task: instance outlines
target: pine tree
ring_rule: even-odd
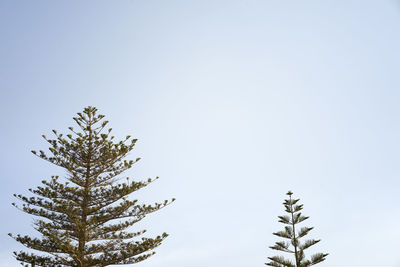
[[[272,233],[276,236],[286,239],[288,241],[280,241],[275,243],[275,245],[270,247],[272,249],[292,254],[294,257],[294,262],[281,256],[268,257],[269,261],[266,265],[277,267],[308,267],[324,261],[328,254],[322,253],[313,254],[310,259],[306,259],[304,251],[310,247],[321,241],[312,239],[300,242],[300,239],[307,235],[314,227],[302,227],[296,231],[297,225],[310,217],[302,215],[300,211],[303,209],[303,205],[298,203],[299,199],[292,199],[292,192],[288,191],[287,195],[290,197],[284,201],[285,211],[290,215],[278,216],[280,222],[286,225],[283,231]]]
[[[78,131],[69,126],[70,133],[65,136],[53,130],[56,139],[49,139],[43,135],[44,139],[50,144],[49,150],[51,154],[47,156],[44,151],[31,151],[37,156],[64,169],[68,175],[62,180],[57,176],[52,176],[50,180],[43,180],[41,186],[29,190],[34,196],[13,195],[23,202],[23,206],[13,205],[25,212],[35,216],[34,227],[40,234],[40,238],[34,237],[8,234],[28,248],[40,252],[36,253],[22,251],[13,253],[22,266],[70,266],[83,267],[134,264],[146,259],[156,252],[152,251],[167,237],[166,233],[152,238],[140,237],[146,230],[135,232],[128,231],[128,228],[141,220],[148,214],[156,211],[171,203],[174,199],[151,205],[139,204],[137,200],[130,200],[130,194],[148,185],[155,180],[139,181],[125,180],[119,175],[129,169],[139,160],[125,160],[126,156],[134,147],[137,140],[128,136],[122,141],[114,142],[111,133],[111,129],[105,130],[108,121],[103,120],[104,115],[97,115],[97,108],[88,106],[84,111],[73,118],[78,126]]]

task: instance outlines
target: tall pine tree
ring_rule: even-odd
[[[137,200],[131,200],[127,197],[132,193],[146,186],[154,180],[149,179],[145,181],[136,181],[121,179],[120,174],[129,169],[139,160],[125,160],[126,156],[134,147],[137,140],[128,136],[123,140],[116,143],[111,135],[111,129],[105,130],[108,121],[103,120],[104,115],[97,115],[97,108],[88,106],[84,111],[73,118],[78,126],[77,130],[69,126],[70,133],[65,136],[54,131],[55,139],[44,138],[50,145],[49,149],[51,156],[46,155],[43,151],[31,151],[36,155],[43,159],[63,168],[67,174],[66,178],[63,182],[58,176],[54,176],[49,180],[42,181],[42,185],[28,190],[35,196],[29,197],[21,195],[13,195],[23,202],[23,206],[13,205],[25,212],[35,216],[34,227],[40,234],[40,238],[10,234],[14,239],[30,249],[38,251],[40,253],[24,252],[14,252],[16,258],[24,266],[70,266],[83,267],[134,264],[146,259],[156,252],[152,251],[167,237],[166,233],[152,238],[140,237],[145,231],[132,232],[127,229],[141,220],[148,214],[156,211],[171,203],[174,199],[151,205],[139,204]]]
[[[310,259],[306,259],[304,251],[310,247],[318,243],[321,240],[310,239],[300,243],[300,239],[306,236],[314,227],[304,227],[298,228],[297,225],[310,217],[305,216],[304,217],[300,211],[304,208],[302,204],[297,204],[300,199],[292,199],[292,192],[289,191],[287,194],[290,198],[285,200],[283,204],[288,215],[278,216],[280,222],[285,224],[284,230],[273,233],[274,235],[285,239],[287,241],[280,241],[275,243],[275,245],[270,247],[272,249],[292,254],[295,262],[282,256],[267,257],[271,261],[265,264],[267,265],[277,267],[308,267],[324,261],[328,254],[322,253],[313,254]]]

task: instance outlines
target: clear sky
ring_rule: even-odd
[[[136,179],[159,176],[159,180],[136,195],[139,199],[152,202],[177,197],[175,204],[148,217],[137,229],[146,228],[152,235],[167,231],[170,235],[152,258],[135,266],[148,267],[259,267],[276,253],[268,248],[277,240],[271,233],[282,229],[276,218],[284,213],[281,203],[289,189],[305,204],[304,213],[311,218],[303,224],[316,227],[309,236],[322,239],[314,250],[331,253],[321,267],[400,267],[399,241],[400,199],[400,74],[400,0],[235,0],[83,1],[1,0],[0,5],[0,107],[1,111],[0,198],[0,267],[21,266],[12,258],[12,251],[22,249],[7,233],[32,233],[32,218],[12,207],[13,193],[24,193],[52,175],[64,175],[63,171],[31,155],[30,150],[48,148],[40,134],[50,134],[53,128],[65,133],[73,123],[72,117],[88,105],[96,106],[107,117],[117,136],[132,135],[140,140],[131,158],[143,158],[128,174]]]

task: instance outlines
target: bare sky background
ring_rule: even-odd
[[[21,266],[12,258],[12,251],[22,249],[7,233],[33,233],[30,216],[11,207],[12,193],[24,193],[52,175],[64,175],[63,171],[32,155],[29,150],[48,148],[41,136],[55,129],[65,133],[73,123],[72,117],[86,106],[93,105],[109,120],[116,136],[132,135],[140,140],[131,158],[142,157],[141,161],[127,174],[136,179],[159,176],[159,180],[136,195],[140,200],[152,202],[177,197],[175,204],[148,217],[136,229],[148,229],[150,235],[165,232],[171,234],[154,256],[137,267],[245,267],[262,266],[275,252],[267,248],[277,240],[271,233],[282,228],[276,217],[283,214],[282,200],[289,189],[304,203],[304,214],[311,218],[303,224],[316,227],[309,236],[323,239],[313,250],[331,253],[321,267],[400,267],[398,248],[400,212],[399,206],[400,196],[400,105],[400,10],[398,0],[300,0],[274,1],[270,0],[134,1],[24,1],[2,0],[0,4],[0,85],[1,133],[0,176],[2,180],[0,191],[0,267]]]

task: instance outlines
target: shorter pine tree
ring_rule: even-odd
[[[287,195],[290,197],[284,201],[285,211],[290,215],[278,216],[280,222],[285,224],[285,230],[273,233],[276,236],[286,239],[288,241],[280,241],[275,243],[275,245],[270,247],[272,249],[292,254],[295,260],[295,264],[294,262],[281,256],[268,257],[269,261],[266,265],[277,267],[308,267],[324,261],[328,254],[322,253],[313,254],[310,259],[306,259],[304,251],[310,247],[318,243],[321,240],[310,239],[300,243],[300,239],[307,235],[314,227],[301,227],[296,233],[296,226],[300,223],[309,218],[309,217],[302,215],[300,211],[303,209],[303,205],[298,203],[299,199],[292,199],[292,192],[288,191]]]

